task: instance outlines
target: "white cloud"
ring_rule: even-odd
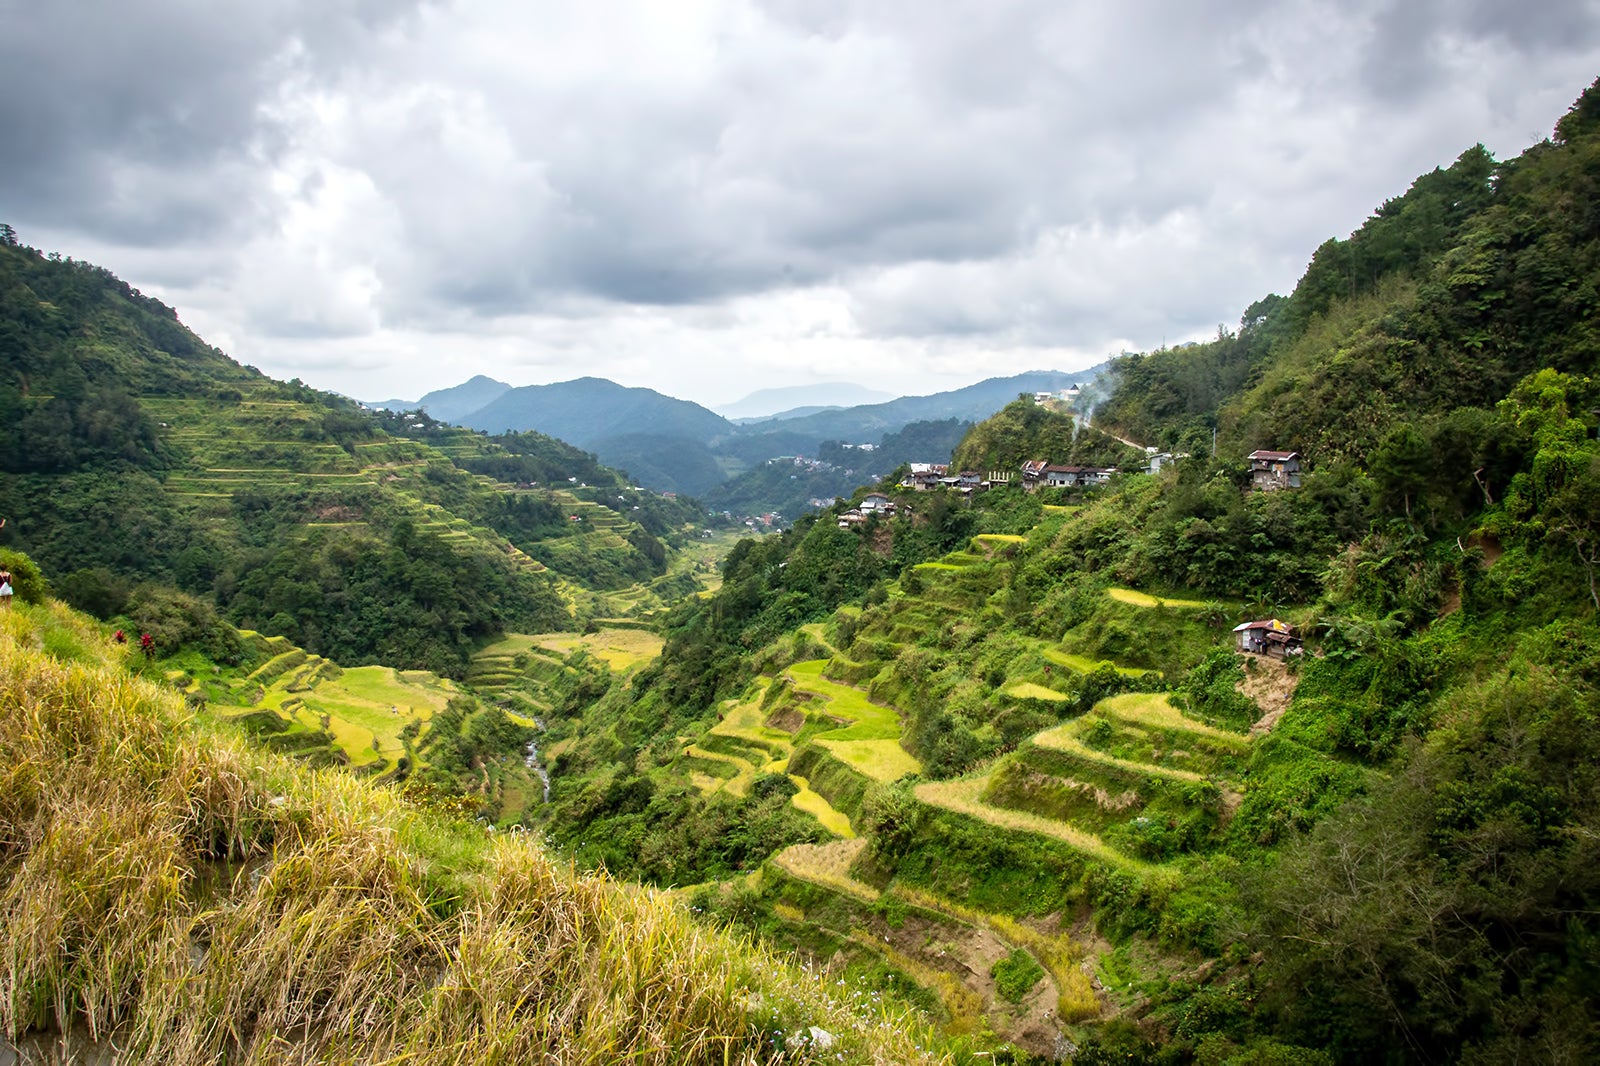
[[[265,370],[369,398],[416,395],[484,373],[518,384],[596,374],[712,403],[774,384],[846,379],[894,391],[932,391],[998,372],[1087,365],[1116,350],[1207,336],[1268,290],[1288,291],[1321,240],[1350,231],[1381,201],[1480,139],[1504,157],[1542,136],[1591,78],[1600,18],[1594,0],[1551,2],[1521,18],[1488,1],[1179,4],[1061,5],[1032,0],[950,3],[703,0],[694,4],[457,2],[412,7],[263,1],[245,13],[155,2],[140,21],[108,0],[103,18],[51,16],[0,47],[0,135],[38,150],[0,164],[0,214],[31,242],[103,263],[170,302],[211,341]],[[47,71],[57,76],[38,116],[5,91]],[[160,63],[122,62],[125,42],[146,41]]]

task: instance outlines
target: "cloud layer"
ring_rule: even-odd
[[[1356,227],[1383,199],[1480,140],[1503,157],[1540,138],[1600,69],[1600,3],[1557,0],[1510,9],[1494,0],[1128,2],[1115,6],[1011,0],[965,3],[823,0],[548,3],[260,0],[248,5],[0,0],[0,212],[31,243],[100,262],[170,302],[211,341],[270,372],[368,398],[418,395],[483,372],[518,385],[592,373],[712,403],[765,386],[844,378],[893,391],[926,391],[1032,367],[1087,365],[1125,346],[1142,348],[1208,334],[1266,291],[1287,291],[1318,242]]]

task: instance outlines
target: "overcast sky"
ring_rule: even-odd
[[[207,340],[266,372],[366,399],[411,398],[483,373],[520,386],[593,374],[714,405],[764,387],[844,379],[895,393],[925,393],[1029,369],[1078,369],[1118,352],[1207,337],[1268,291],[1288,292],[1322,239],[1351,232],[1384,199],[1480,140],[1502,159],[1541,139],[1600,70],[1600,0],[1104,0],[759,0],[387,2],[383,0],[0,0],[0,216],[30,245],[99,263],[170,304]]]

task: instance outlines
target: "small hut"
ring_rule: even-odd
[[[1276,619],[1243,622],[1234,628],[1237,650],[1280,658],[1303,654],[1303,642],[1290,625]]]

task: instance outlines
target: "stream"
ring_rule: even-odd
[[[524,760],[525,766],[540,778],[543,788],[543,802],[548,804],[550,796],[550,777],[548,771],[540,762],[538,749],[535,741],[528,741],[524,751]]]

